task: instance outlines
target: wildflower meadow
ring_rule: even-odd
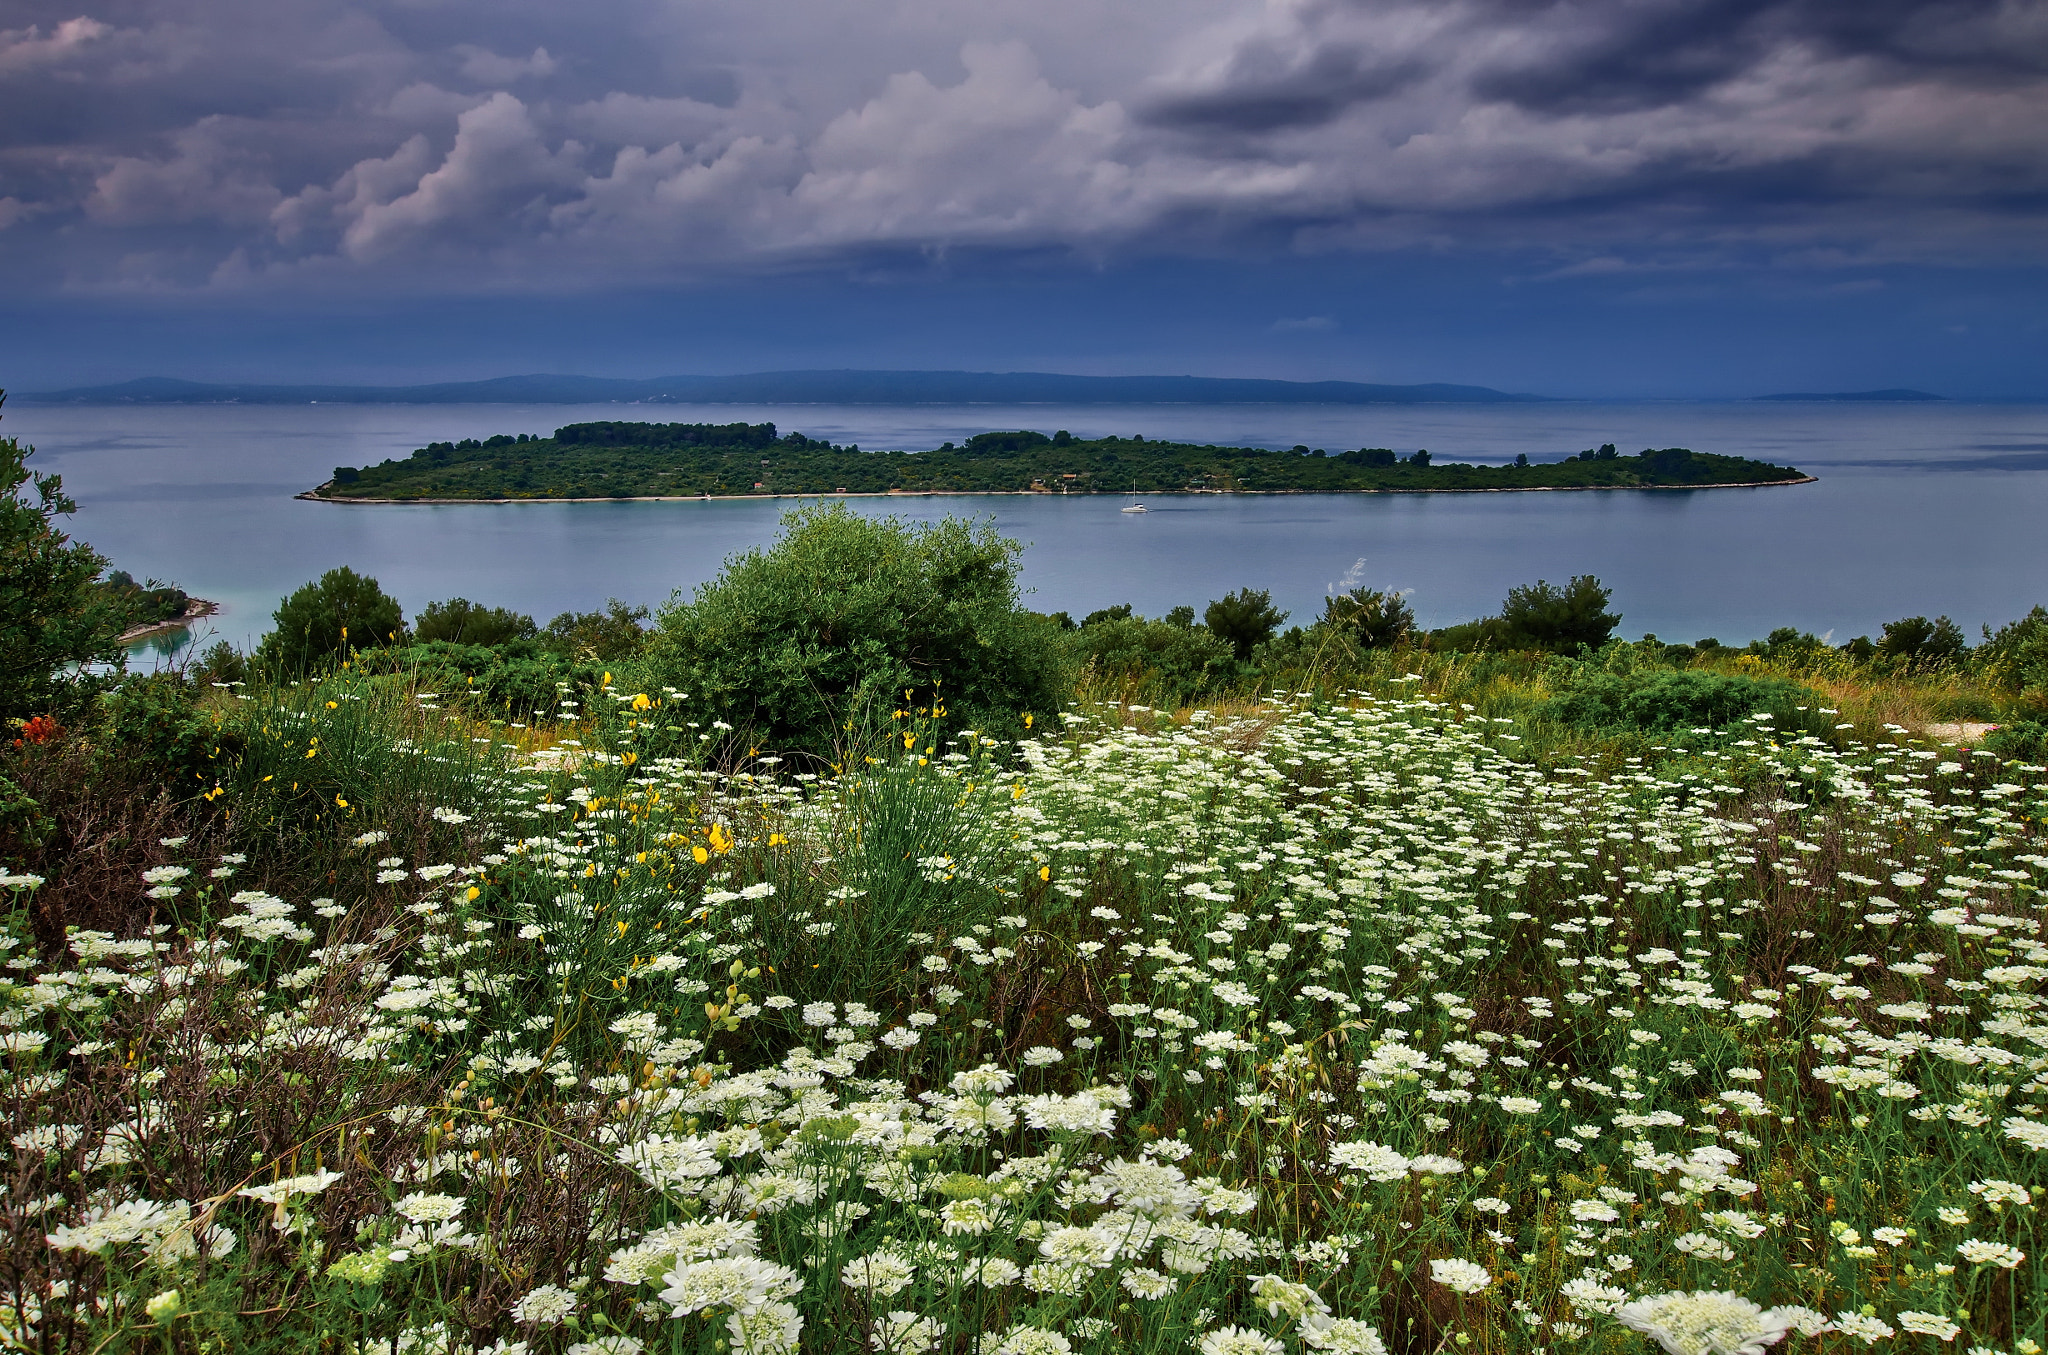
[[[146,926],[37,932],[39,877],[13,873],[0,1012],[7,1196],[0,1222],[0,1344],[38,1351],[567,1352],[1346,1355],[1805,1350],[2040,1355],[2048,1330],[2038,1209],[2048,1182],[2044,769],[1808,713],[1799,731],[1765,713],[1621,753],[1531,758],[1520,726],[1404,679],[1178,710],[1083,702],[1006,740],[946,726],[936,692],[909,693],[881,750],[828,767],[736,747],[685,691],[606,683],[518,726],[480,720],[432,692],[350,671],[222,699],[203,826],[148,842]]]

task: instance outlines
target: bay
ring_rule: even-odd
[[[1624,634],[1742,643],[1784,624],[1844,639],[1901,616],[1948,614],[1974,634],[2048,600],[2048,406],[2017,404],[1552,403],[1527,405],[1307,406],[84,406],[9,405],[1,430],[37,447],[32,467],[60,473],[80,507],[69,528],[139,578],[158,577],[223,604],[204,638],[251,644],[283,594],[341,563],[375,576],[413,613],[427,601],[459,595],[547,618],[616,598],[652,607],[713,577],[731,553],[773,541],[789,499],[582,504],[335,506],[292,499],[342,465],[365,465],[436,440],[551,430],[588,419],[761,422],[867,448],[925,449],[996,427],[1263,446],[1429,448],[1438,460],[1550,459],[1610,441],[1625,450],[1676,445],[1793,465],[1821,477],[1815,485],[1757,490],[1378,496],[1159,496],[1141,516],[1109,497],[933,496],[847,499],[852,511],[917,519],[978,515],[1021,542],[1029,605],[1076,615],[1123,601],[1150,615],[1255,586],[1306,623],[1329,591],[1359,585],[1407,590],[1423,624],[1442,625],[1494,611],[1511,585],[1591,572],[1612,587]]]

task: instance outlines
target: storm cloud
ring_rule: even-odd
[[[2048,0],[1428,0],[1046,0],[958,6],[931,0],[769,0],[745,6],[594,0],[573,7],[528,0],[18,0],[0,37],[0,267],[12,288],[33,290],[566,289],[1011,251],[1067,253],[1078,259],[1515,244],[1552,252],[1557,270],[1700,267],[1735,254],[1837,268],[1879,262],[2040,262],[2048,183]]]

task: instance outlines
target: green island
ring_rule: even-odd
[[[1129,493],[1442,492],[1750,486],[1809,482],[1799,470],[1738,457],[1665,447],[1624,456],[1611,444],[1556,461],[1487,465],[1433,461],[1426,450],[1402,457],[1383,447],[1341,451],[1214,446],[1115,436],[1089,440],[1025,430],[988,432],[926,452],[867,451],[778,430],[773,423],[720,425],[595,422],[560,427],[551,438],[507,435],[429,444],[405,459],[337,469],[332,480],[300,497],[326,501],[490,501],[900,493]]]

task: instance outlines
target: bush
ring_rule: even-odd
[[[1345,632],[1359,647],[1368,649],[1391,648],[1406,642],[1414,631],[1415,619],[1412,609],[1400,593],[1392,590],[1383,592],[1361,588],[1327,598],[1322,623],[1328,627]]]
[[[1929,665],[1945,663],[1962,657],[1967,647],[1962,630],[1945,615],[1931,621],[1921,615],[1886,623],[1883,627],[1881,637],[1875,644],[1877,654],[1910,664]]]
[[[28,471],[25,462],[33,451],[8,438],[0,439],[0,719],[16,719],[51,710],[76,708],[104,684],[93,678],[59,678],[61,670],[92,664],[122,665],[126,652],[117,639],[125,624],[126,604],[95,584],[107,561],[83,543],[74,543],[56,527],[56,518],[75,512],[77,505],[62,492],[61,478]]]
[[[1289,614],[1273,607],[1269,591],[1243,588],[1207,605],[1202,621],[1210,632],[1233,648],[1237,662],[1246,662],[1256,647],[1270,640]]]
[[[1561,589],[1542,581],[1510,590],[1499,618],[1502,643],[1507,647],[1570,654],[1584,647],[1596,649],[1607,642],[1621,618],[1619,614],[1605,611],[1611,592],[1594,576],[1575,576]]]
[[[2005,690],[2016,692],[2035,689],[2048,689],[2048,610],[2036,605],[2027,615],[1992,632],[1986,627],[1985,640],[1973,654],[1974,665],[1989,680]]]
[[[605,610],[582,613],[565,612],[555,617],[540,635],[542,642],[550,649],[566,657],[608,662],[633,658],[640,653],[646,641],[647,631],[643,624],[651,614],[646,606],[632,607],[613,597],[608,600]]]
[[[174,671],[130,676],[103,699],[106,747],[132,767],[166,778],[175,796],[182,799],[211,785],[211,765],[223,751],[223,738],[215,721],[196,707],[197,687]]]
[[[1620,728],[1664,732],[1723,726],[1757,713],[1771,713],[1780,729],[1822,732],[1827,724],[1816,712],[1824,700],[1818,693],[1788,680],[1723,674],[1698,670],[1659,670],[1624,672],[1590,669],[1569,681],[1562,691],[1538,708],[1543,718],[1586,731]]]
[[[1144,689],[1160,703],[1177,705],[1223,689],[1238,673],[1233,647],[1207,629],[1176,623],[1172,617],[1161,620],[1125,615],[1083,627],[1074,642],[1084,672],[1121,687],[1125,696]]]
[[[403,617],[399,604],[383,592],[376,580],[342,566],[293,592],[274,612],[274,629],[263,638],[256,655],[260,665],[274,676],[296,678],[323,667],[352,647],[370,648],[395,642],[403,632]]]
[[[646,656],[655,672],[758,743],[823,756],[844,750],[849,737],[886,725],[892,707],[921,707],[942,723],[1006,737],[1022,732],[1026,713],[1044,717],[1059,709],[1069,687],[1055,625],[1018,605],[1016,543],[997,536],[991,525],[950,519],[930,525],[858,517],[841,505],[794,510],[784,518],[784,535],[772,547],[737,555],[687,603],[673,602],[660,613]]]
[[[440,641],[477,646],[496,646],[512,640],[532,637],[538,632],[533,618],[502,608],[487,607],[458,596],[447,601],[430,603],[416,616],[412,630],[414,640],[422,642]]]
[[[1986,735],[1982,746],[2004,760],[2021,761],[2037,764],[2048,763],[2048,721],[2022,720],[1999,726]]]

